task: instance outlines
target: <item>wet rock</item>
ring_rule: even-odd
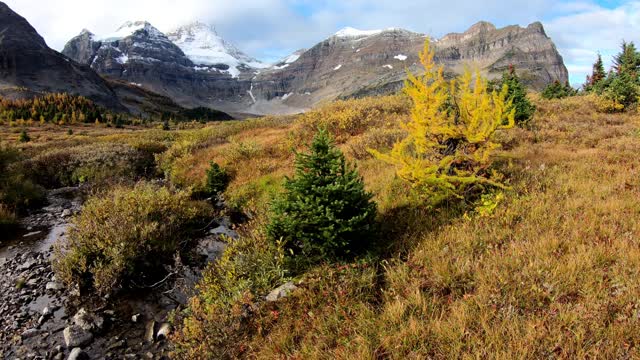
[[[123,348],[127,345],[126,344],[125,340],[118,340],[112,344],[106,349],[109,351],[111,351]]]
[[[153,319],[147,323],[145,331],[145,341],[151,343],[154,341],[155,327],[156,323]]]
[[[76,314],[73,318],[74,324],[80,327],[84,330],[94,332],[102,331],[104,327],[104,318],[100,316],[90,313],[84,308],[81,308]]]
[[[51,281],[52,282],[48,282],[45,287],[46,290],[58,291],[63,289],[63,286],[59,283]]]
[[[21,334],[21,338],[24,339],[28,339],[38,335],[42,332],[38,329],[32,328],[34,329],[29,329],[25,331]]]
[[[23,234],[23,238],[26,238],[38,235],[42,233],[42,231],[35,231],[33,232],[28,233],[24,235]]]
[[[156,339],[159,341],[167,339],[172,329],[170,324],[168,323],[162,323],[160,326],[158,331],[156,335]]]
[[[266,300],[270,302],[274,302],[279,300],[279,299],[287,297],[291,292],[292,292],[299,288],[296,286],[291,282],[288,282],[275,289],[266,296]]]
[[[42,316],[49,316],[53,315],[53,309],[47,306],[42,311]]]
[[[69,209],[64,209],[61,215],[62,218],[64,218],[68,217],[72,215],[72,211]]]
[[[17,270],[22,271],[27,270],[31,268],[36,265],[37,262],[33,259],[31,259],[24,262],[24,263],[17,267]]]
[[[65,328],[63,334],[66,346],[70,348],[75,347],[81,347],[87,345],[92,342],[93,338],[93,334],[77,325],[73,325]]]
[[[81,348],[75,347],[71,352],[67,360],[85,360],[89,359],[89,357]]]
[[[209,231],[211,235],[221,236],[225,236],[235,240],[239,239],[239,234],[235,231],[224,225],[222,225]]]

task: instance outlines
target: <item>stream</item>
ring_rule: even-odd
[[[0,344],[0,359],[166,359],[172,348],[167,339],[172,330],[169,318],[171,311],[183,309],[189,298],[194,292],[194,287],[207,263],[220,257],[226,245],[220,241],[220,235],[237,237],[229,218],[216,219],[201,235],[197,242],[196,253],[201,260],[196,264],[183,264],[179,256],[167,272],[175,275],[153,286],[127,291],[108,302],[86,295],[80,296],[77,290],[64,288],[63,284],[57,281],[50,262],[53,252],[53,245],[58,241],[64,241],[71,217],[81,211],[83,199],[82,189],[73,187],[51,190],[47,196],[47,205],[22,219],[20,231],[7,241],[0,242]]]

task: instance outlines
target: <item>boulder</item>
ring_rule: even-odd
[[[81,347],[90,344],[93,340],[93,334],[90,332],[77,325],[72,325],[64,328],[63,334],[66,346],[69,348]]]
[[[273,302],[277,301],[282,298],[286,297],[292,292],[298,289],[298,287],[291,282],[288,282],[270,292],[266,297],[266,301]]]

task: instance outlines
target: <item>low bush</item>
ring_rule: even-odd
[[[23,210],[41,202],[44,198],[44,190],[35,184],[27,177],[21,163],[22,159],[21,153],[14,148],[0,144],[0,204],[4,209],[5,216],[10,213],[14,215],[14,212]]]
[[[37,183],[49,188],[55,187],[76,185],[82,183],[101,183],[125,179],[134,180],[145,175],[154,173],[154,168],[153,154],[137,150],[129,145],[117,143],[106,142],[78,146],[69,148],[59,148],[44,152],[26,161],[25,166],[27,172]]]
[[[60,279],[69,285],[78,284],[84,289],[94,289],[99,295],[108,295],[127,285],[132,278],[153,277],[158,264],[170,258],[179,248],[189,230],[206,211],[202,204],[189,200],[189,194],[182,192],[173,192],[166,188],[147,183],[139,183],[132,188],[118,186],[105,195],[88,199],[81,214],[74,219],[66,243],[56,245],[54,268]]]
[[[220,259],[211,264],[198,286],[199,294],[190,300],[188,311],[183,315],[181,331],[174,337],[178,358],[199,359],[235,359],[241,355],[251,336],[260,331],[259,325],[252,321],[253,312],[259,309],[257,303],[272,289],[288,280],[285,268],[285,253],[281,244],[270,242],[261,231],[264,227],[259,221],[249,225],[250,230],[243,233],[239,240],[231,242]]]
[[[381,97],[372,97],[360,99],[339,100],[306,113],[302,116],[294,132],[294,143],[308,143],[313,137],[318,128],[327,129],[334,137],[339,145],[352,137],[363,133],[372,128],[394,128],[401,119],[407,118],[410,112],[410,100],[404,95],[394,95]]]

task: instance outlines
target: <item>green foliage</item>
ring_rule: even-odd
[[[25,175],[25,171],[22,166],[22,160],[20,152],[13,148],[5,145],[0,145],[0,205],[2,216],[7,219],[13,218],[13,212],[25,209],[42,201],[44,197],[44,191],[41,187],[36,185]]]
[[[18,140],[18,141],[22,143],[26,143],[31,141],[31,139],[26,130],[27,129],[23,129],[20,134]]]
[[[162,130],[167,131],[171,130],[170,127],[170,126],[168,121],[164,121],[162,125]]]
[[[74,219],[66,243],[58,246],[55,251],[54,268],[60,279],[68,285],[79,284],[82,289],[92,289],[103,295],[108,295],[127,285],[129,280],[134,278],[139,279],[157,274],[158,265],[169,261],[174,253],[178,251],[190,228],[204,211],[201,205],[190,200],[186,192],[173,192],[166,188],[146,183],[140,183],[132,188],[118,186],[105,195],[88,199],[80,215]]]
[[[215,110],[205,107],[196,107],[198,108],[188,109],[182,110],[179,114],[181,118],[188,119],[196,119],[202,121],[221,121],[234,120],[234,118],[228,114],[221,111]]]
[[[205,192],[210,196],[218,197],[225,191],[228,186],[230,181],[230,177],[226,170],[218,165],[218,164],[212,161],[210,163],[210,168],[207,170],[206,175]]]
[[[576,95],[577,91],[570,86],[569,83],[563,84],[557,80],[550,84],[546,87],[541,94],[542,97],[546,99],[560,99]]]
[[[493,152],[500,147],[496,139],[496,131],[513,127],[516,110],[508,99],[508,89],[506,83],[501,92],[487,90],[487,81],[477,73],[474,81],[471,72],[467,71],[458,79],[450,82],[445,79],[443,67],[436,68],[434,61],[435,54],[427,40],[424,50],[420,55],[421,61],[425,69],[425,75],[420,77],[410,75],[405,86],[405,91],[413,101],[414,105],[410,122],[403,124],[409,136],[397,143],[389,154],[371,151],[378,157],[398,167],[398,176],[408,181],[429,201],[434,204],[453,197],[463,199],[475,195],[486,188],[503,187],[497,174],[490,169]]]
[[[268,236],[275,241],[282,240],[286,248],[302,262],[313,262],[345,256],[355,251],[365,248],[373,235],[376,212],[376,204],[371,201],[372,195],[365,191],[363,180],[352,166],[347,164],[342,152],[336,148],[331,137],[326,130],[320,130],[314,138],[308,154],[300,153],[296,154],[295,175],[292,179],[287,178],[284,185],[285,193],[275,201],[272,210],[272,219],[268,229]]]
[[[517,74],[514,67],[512,65],[509,70],[503,74],[501,83],[497,91],[499,92],[506,85],[508,90],[507,98],[511,103],[512,109],[515,109],[515,120],[516,124],[523,126],[529,123],[535,112],[536,108],[528,99],[526,89]]]
[[[640,95],[640,54],[633,43],[622,42],[621,51],[614,58],[614,64],[613,69],[605,79],[601,77],[601,57],[594,65],[594,73],[588,80],[584,90],[597,93],[602,96],[599,107],[602,111],[611,112],[621,111],[632,108],[638,103]],[[594,78],[601,78],[598,82]]]
[[[617,74],[628,74],[629,76],[637,78],[640,74],[640,52],[637,51],[634,42],[628,43],[623,41],[621,48],[621,52],[614,57],[613,62],[613,67]]]

